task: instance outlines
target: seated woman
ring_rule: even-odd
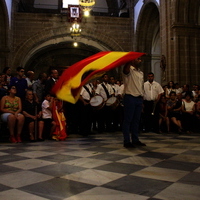
[[[190,134],[193,129],[194,129],[194,124],[195,126],[194,122],[196,121],[195,118],[195,103],[196,102],[192,101],[192,93],[190,92],[186,92],[185,95],[185,99],[183,99],[182,104],[182,113],[183,119],[182,119],[186,133]]]
[[[169,100],[167,102],[167,107],[169,120],[174,124],[175,124],[178,129],[178,131],[180,134],[183,130],[181,122],[181,112],[180,114],[182,107],[182,102],[181,100],[177,100],[176,96],[176,92],[172,91],[173,92],[170,92],[169,96]]]
[[[41,106],[34,101],[33,94],[32,90],[27,90],[26,93],[26,98],[24,102],[23,103],[23,113],[25,117],[25,121],[28,126],[30,141],[35,141],[37,136],[37,131],[39,131],[39,134],[40,136],[43,130],[43,122],[41,118],[42,114],[41,110]],[[35,138],[34,136],[35,134]]]
[[[24,115],[20,113],[22,111],[22,107],[21,100],[19,97],[15,96],[16,94],[16,87],[12,85],[8,86],[8,95],[2,97],[1,102],[1,106],[0,108],[2,113],[1,118],[3,122],[7,122],[9,131],[10,133],[10,142],[14,143],[21,142],[21,134],[24,123]],[[16,136],[15,133],[15,126],[17,126],[16,131]]]
[[[161,127],[162,123],[165,123],[167,128],[167,132],[169,132],[169,120],[168,116],[167,103],[167,97],[166,99],[165,95],[162,95],[160,98],[159,102],[158,102],[159,118],[159,133],[162,133]]]

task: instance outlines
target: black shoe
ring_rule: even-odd
[[[139,141],[135,142],[134,142],[131,144],[138,146],[146,146],[146,144]]]
[[[130,142],[128,143],[124,143],[124,147],[127,148],[135,148],[135,146]]]
[[[44,141],[44,139],[38,138],[37,141],[42,142]]]

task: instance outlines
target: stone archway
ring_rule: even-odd
[[[27,53],[26,57],[22,60],[21,65],[27,70],[25,71],[32,70],[35,72],[36,76],[42,71],[48,73],[51,68],[57,68],[60,72],[69,66],[100,51],[111,50],[104,47],[102,48],[99,44],[94,42],[94,41],[90,43],[92,44],[86,43],[88,44],[84,43],[84,39],[79,38],[79,39],[75,41],[78,43],[78,46],[76,47],[73,46],[74,40],[71,39],[71,37],[62,37],[64,38],[60,38],[52,39],[41,44],[32,49]]]
[[[161,47],[160,40],[160,25],[159,18],[160,16],[158,6],[155,1],[147,1],[147,3],[143,5],[139,16],[138,21],[136,28],[136,49],[137,51],[147,53],[147,55],[143,64],[143,70],[145,75],[147,75],[147,73],[151,71],[155,74],[156,80],[156,81],[161,82],[161,75],[159,62],[160,62]]]
[[[43,50],[48,48],[52,48],[54,45],[54,49],[56,49],[56,46],[59,46],[58,50],[62,45],[66,47],[74,41],[70,36],[65,27],[59,27],[61,28],[56,28],[56,31],[52,31],[46,30],[35,35],[27,40],[22,44],[19,47],[17,51],[13,60],[13,66],[17,66],[19,65],[26,66],[26,65],[31,58]],[[107,37],[105,33],[99,32],[88,29],[85,33],[89,33],[87,35],[83,35],[75,40],[81,44],[81,48],[86,50],[88,46],[92,47],[93,51],[89,55],[99,52],[97,51],[109,51],[107,50],[123,51],[122,47],[113,39]],[[86,52],[85,57],[88,57],[88,54]],[[89,52],[89,50],[86,51]],[[70,49],[69,47],[68,50]]]
[[[8,16],[6,6],[4,0],[2,1],[0,1],[0,62],[1,64],[0,68],[1,72],[3,68],[7,66],[7,59],[9,51],[8,44]]]
[[[36,75],[42,70],[48,72],[48,67],[46,66],[60,68],[68,66],[78,61],[96,53],[100,51],[113,51],[111,50],[119,51],[123,51],[119,44],[113,39],[109,37],[102,36],[98,33],[90,30],[89,29],[86,31],[87,35],[83,35],[75,40],[79,43],[79,47],[75,49],[74,46],[72,49],[72,44],[74,41],[68,33],[67,33],[65,28],[60,27],[60,28],[56,30],[57,36],[54,31],[49,31],[47,30],[42,32],[37,35],[35,35],[24,42],[18,49],[13,60],[13,66],[19,65],[24,66],[27,70],[30,69],[35,71]]]

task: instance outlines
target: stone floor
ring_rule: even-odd
[[[118,133],[105,133],[93,135],[86,138],[80,136],[72,135],[64,142],[49,141],[30,143],[13,144],[9,143],[0,143],[0,200],[200,200],[200,134],[187,135],[169,134],[164,134],[160,135],[152,133],[142,133],[140,136],[141,141],[146,143],[147,147],[142,147],[131,149],[125,149],[122,144],[123,139],[122,135],[119,131]]]

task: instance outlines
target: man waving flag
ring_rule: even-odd
[[[121,52],[107,51],[103,51],[98,53],[80,61],[74,64],[65,70],[54,87],[53,87],[52,91],[59,99],[72,103],[76,103],[77,99],[78,100],[81,87],[91,80],[105,72],[118,67],[128,62],[144,55],[144,53],[136,52]]]

